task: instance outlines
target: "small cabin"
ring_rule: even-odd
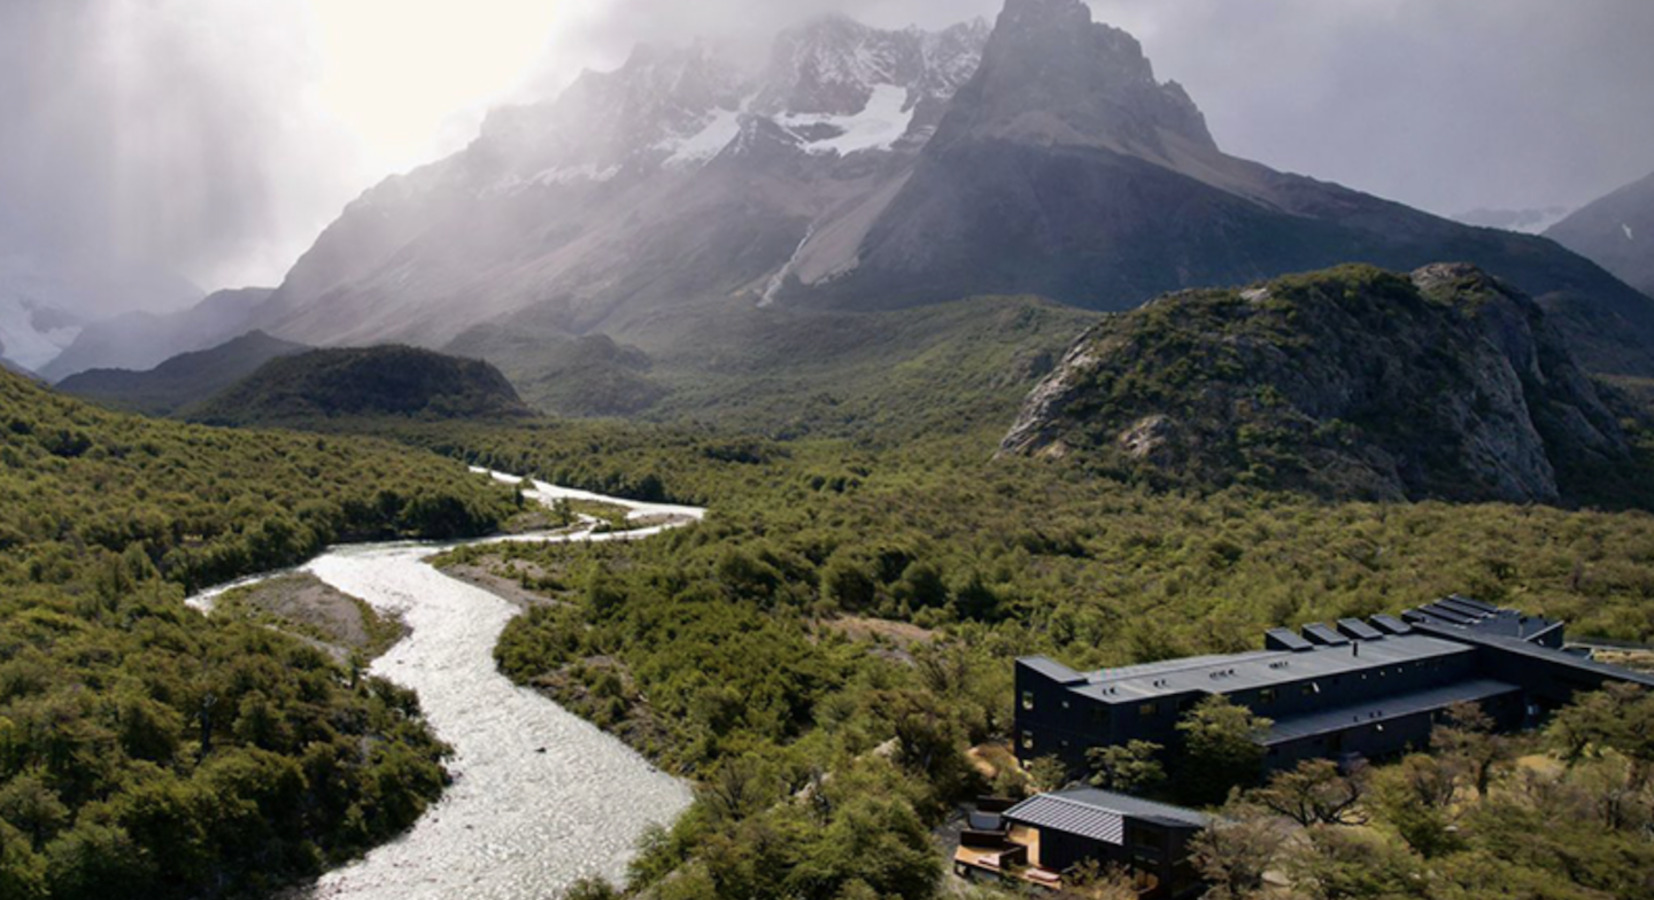
[[[994,824],[974,817],[955,856],[955,869],[962,877],[983,873],[1059,890],[1066,874],[1089,861],[1128,872],[1144,900],[1178,900],[1199,895],[1204,887],[1189,860],[1189,842],[1211,819],[1197,811],[1090,788],[1072,788],[1033,797],[992,816]]]

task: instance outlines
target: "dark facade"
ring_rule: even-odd
[[[1062,873],[1090,859],[1107,866],[1119,866],[1130,872],[1145,900],[1191,896],[1204,889],[1189,861],[1188,842],[1210,821],[1205,815],[1194,811],[1091,788],[1077,788],[1036,796],[1015,806],[1004,814],[1005,820],[1037,832],[1038,866]]]
[[[1456,597],[1401,614],[1307,626],[1298,633],[1278,628],[1265,635],[1265,651],[1174,660],[1082,674],[1042,656],[1016,662],[1016,753],[1023,762],[1054,755],[1076,769],[1084,766],[1086,749],[1140,739],[1177,749],[1176,725],[1182,714],[1208,695],[1222,695],[1275,722],[1265,740],[1267,769],[1291,768],[1306,758],[1382,758],[1426,747],[1431,730],[1454,702],[1475,701],[1505,730],[1521,727],[1582,691],[1596,690],[1612,682],[1633,682],[1654,687],[1654,677],[1595,662],[1563,650],[1564,624]]]

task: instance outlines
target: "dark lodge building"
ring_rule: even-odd
[[[1306,758],[1382,758],[1427,747],[1431,730],[1456,701],[1476,701],[1504,730],[1535,724],[1544,713],[1569,702],[1576,692],[1595,691],[1612,682],[1629,682],[1654,687],[1654,677],[1601,663],[1563,649],[1564,624],[1455,596],[1394,617],[1386,615],[1306,626],[1300,634],[1280,628],[1267,633],[1264,651],[1222,656],[1196,657],[1081,674],[1043,656],[1017,660],[1016,753],[1023,762],[1054,755],[1076,769],[1084,767],[1088,748],[1145,740],[1176,749],[1180,716],[1208,695],[1222,695],[1275,722],[1265,739],[1267,769],[1291,768]]]

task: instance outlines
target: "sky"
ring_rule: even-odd
[[[937,27],[998,12],[997,0],[0,0],[0,256],[123,257],[179,272],[206,289],[275,283],[348,201],[381,179],[461,149],[491,105],[553,96],[583,68],[612,68],[637,44],[724,35],[758,48],[780,27],[832,10],[878,25]],[[1282,169],[1342,183],[1445,215],[1475,209],[1577,206],[1654,170],[1654,4],[1645,0],[1093,0],[1095,15],[1138,36],[1162,79],[1176,79],[1190,91],[1225,151]]]

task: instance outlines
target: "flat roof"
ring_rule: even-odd
[[[1386,634],[1369,624],[1359,619],[1351,618],[1343,618],[1338,620],[1336,626],[1341,633],[1358,640],[1382,640]]]
[[[1654,675],[1574,655],[1564,650],[1551,648],[1512,636],[1471,628],[1435,623],[1419,623],[1419,631],[1449,635],[1470,645],[1484,645],[1529,658],[1566,666],[1599,675],[1612,680],[1637,684],[1654,689]]]
[[[1379,614],[1371,617],[1369,621],[1378,628],[1392,635],[1409,633],[1412,629],[1409,624],[1394,616],[1387,614]]]
[[[1033,670],[1053,680],[1064,684],[1081,682],[1085,680],[1085,676],[1071,668],[1043,655],[1018,658],[1017,663]]]
[[[1070,686],[1076,693],[1110,703],[1137,701],[1198,691],[1227,694],[1240,691],[1373,670],[1406,663],[1443,659],[1475,653],[1474,646],[1424,634],[1406,634],[1370,642],[1318,647],[1299,651],[1261,651],[1223,656],[1202,657],[1087,673],[1085,684]]]
[[[1562,622],[1540,616],[1525,614],[1515,610],[1490,607],[1486,604],[1460,597],[1450,597],[1407,612],[1415,623],[1447,624],[1459,626],[1470,632],[1499,635],[1528,640],[1562,626]]]
[[[1477,701],[1521,691],[1520,687],[1486,678],[1452,683],[1441,687],[1387,697],[1276,721],[1261,744],[1270,746],[1338,732],[1360,725],[1377,724],[1447,706],[1460,701]]]

